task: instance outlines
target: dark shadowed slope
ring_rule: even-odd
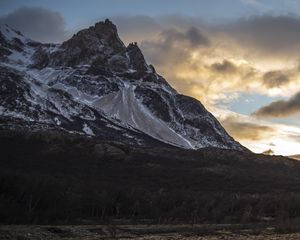
[[[107,222],[111,219],[123,219],[140,221],[145,218],[152,222],[240,222],[287,219],[300,217],[300,163],[283,157],[256,155],[252,153],[212,148],[205,148],[197,150],[186,150],[179,148],[171,148],[167,145],[154,148],[133,147],[117,142],[104,142],[89,138],[55,132],[33,132],[0,131],[1,158],[0,165],[0,222],[5,223],[96,223]]]

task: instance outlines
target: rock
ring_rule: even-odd
[[[96,75],[100,75],[110,77],[112,76],[112,74],[110,70],[108,65],[108,61],[107,57],[103,54],[100,54],[92,63],[87,72],[87,74]]]
[[[115,146],[108,144],[102,144],[98,143],[100,144],[96,144],[93,149],[93,155],[98,158],[101,159],[103,158],[115,160],[121,160],[125,158],[126,157],[126,153],[121,149]]]
[[[108,46],[112,47],[115,53],[117,53],[122,51],[126,48],[125,47],[123,43],[120,39],[118,35],[116,25],[115,25],[108,19],[106,19],[105,22],[97,22],[94,27],[94,29],[98,37],[104,41]]]
[[[0,46],[0,57],[2,57],[10,55],[12,52],[5,48]]]
[[[125,47],[123,43],[120,39],[118,35],[116,26],[108,20],[104,22],[99,22],[92,26],[87,29],[83,29],[76,34],[70,39],[62,43],[60,47],[60,51],[54,52],[51,56],[51,66],[66,66],[73,67],[77,65],[84,64],[92,64],[96,58],[99,60],[99,57],[104,56],[108,57],[125,51]]]
[[[157,116],[161,119],[166,122],[170,122],[171,121],[171,117],[169,111],[169,107],[163,98],[163,93],[159,94],[156,92],[149,89],[144,88],[140,86],[139,86],[135,88],[135,93],[138,99],[143,102],[143,104],[149,109]]]
[[[39,69],[42,69],[48,65],[49,61],[49,55],[47,51],[45,50],[40,46],[41,47],[38,47],[37,51],[33,54],[32,59],[34,62],[31,66],[31,67]]]
[[[176,97],[176,101],[182,112],[186,115],[192,114],[197,116],[198,115],[202,115],[207,113],[206,109],[205,108],[200,101],[199,101],[194,98],[187,96],[178,94]]]
[[[147,71],[146,62],[143,55],[141,51],[137,45],[137,43],[130,43],[126,49],[126,51],[128,55],[130,60],[130,64],[132,68],[140,72],[145,72]]]
[[[14,50],[20,52],[23,50],[24,44],[20,39],[16,38],[10,39],[12,40],[7,40],[6,38],[0,30],[0,46],[1,52],[2,52],[0,56],[4,53],[6,55],[8,55],[12,52],[8,50],[8,48],[12,50]]]
[[[127,58],[124,57],[120,55],[115,55],[109,59],[109,66],[112,71],[118,72],[122,72],[127,71],[128,67],[128,62]]]

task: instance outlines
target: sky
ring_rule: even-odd
[[[79,30],[109,18],[116,24],[120,37],[125,43],[138,42],[148,62],[154,65],[156,69],[178,92],[195,97],[203,103],[208,110],[212,112],[231,135],[252,151],[260,153],[271,149],[275,154],[286,155],[300,154],[300,15],[300,0],[294,0],[146,0],[31,0],[0,0],[0,22],[8,24],[32,39],[44,42],[61,42],[69,38]]]

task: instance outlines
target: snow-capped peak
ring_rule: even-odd
[[[54,44],[45,44],[29,41],[20,33],[5,25],[1,26],[0,67],[0,114],[1,122],[10,126],[19,124],[33,128],[44,128],[59,129],[73,133],[82,134],[100,138],[128,142],[135,144],[151,144],[155,142],[165,143],[179,147],[195,149],[209,146],[242,150],[244,148],[227,134],[220,124],[204,107],[200,102],[193,98],[178,94],[167,82],[163,77],[157,74],[153,66],[147,64],[143,55],[136,43],[130,44],[126,47],[119,37],[116,26],[110,21],[99,22],[91,27],[80,31],[71,38],[60,45]]]

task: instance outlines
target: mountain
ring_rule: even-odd
[[[291,155],[287,157],[294,159],[299,160],[300,160],[300,154],[295,154],[297,155]]]
[[[60,44],[43,44],[27,38],[17,31],[6,25],[0,26],[0,96],[0,122],[2,129],[10,129],[25,128],[31,130],[52,129],[70,133],[91,136],[101,139],[123,142],[134,145],[147,146],[166,144],[189,149],[196,149],[206,147],[214,147],[227,149],[244,150],[242,146],[226,133],[224,129],[212,114],[196,99],[180,94],[170,86],[164,78],[157,73],[152,65],[147,64],[141,51],[135,42],[127,46],[121,41],[118,35],[116,27],[109,19],[77,32],[72,38]]]
[[[271,149],[269,149],[264,151],[263,150],[262,154],[269,155],[274,155],[274,151]]]

